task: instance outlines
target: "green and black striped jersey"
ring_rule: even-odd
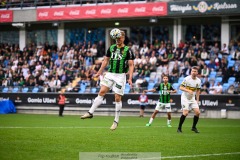
[[[164,103],[170,103],[170,93],[167,91],[174,90],[172,87],[173,86],[169,83],[168,83],[165,85],[164,83],[160,83],[160,85],[156,88],[154,88],[158,91],[160,91],[160,95],[159,102]]]
[[[116,44],[112,45],[111,45],[107,51],[106,57],[110,57],[109,66],[110,64],[108,71],[112,73],[127,73],[129,68],[128,64],[128,60],[134,60],[134,55],[131,50],[128,46],[123,46],[125,47],[118,48]]]

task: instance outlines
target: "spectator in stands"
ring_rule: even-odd
[[[207,53],[205,49],[202,49],[201,55],[201,59],[205,61],[205,60],[209,59],[208,53]]]
[[[229,67],[228,72],[228,78],[231,77],[236,77],[237,75],[237,73],[235,69],[235,66],[231,66],[233,67]]]
[[[181,41],[180,39],[179,45],[178,43],[178,48],[180,49],[184,49],[183,48],[185,44],[182,39]]]
[[[207,86],[206,87],[205,83],[201,89],[201,93],[199,94],[203,95],[204,93],[204,95],[209,94],[209,92]]]
[[[149,60],[149,61],[151,65],[155,65],[157,61],[155,49],[153,52],[152,50],[151,56]]]
[[[213,47],[212,47],[210,52],[211,54],[210,55],[211,57],[217,54],[218,52],[219,54],[219,48],[218,43],[215,43]]]
[[[215,64],[214,60],[212,58],[207,66],[210,70],[210,71],[214,71],[216,67]]]
[[[207,75],[204,79],[204,84],[203,82],[202,87],[205,85],[208,89],[210,86],[210,85]]]
[[[174,68],[173,69],[171,74],[170,72],[170,78],[173,83],[177,83],[179,76],[179,72],[180,74],[179,69],[177,64],[174,64]]]
[[[215,84],[213,87],[211,85],[210,90],[211,92],[208,93],[213,94],[222,94],[222,90],[223,88],[220,82],[218,82],[216,86]]]
[[[150,75],[150,70],[148,66],[149,65],[145,65],[143,71],[143,77],[149,77]]]
[[[135,66],[140,64],[142,62],[141,59],[140,57],[139,59],[139,54],[134,55],[137,57],[134,59],[134,64]]]
[[[204,67],[201,71],[201,77],[204,77],[202,78],[207,77],[209,76],[209,70],[205,64]]]
[[[235,85],[229,85],[231,86],[227,89],[227,93],[230,94],[234,94],[235,89],[234,86]]]
[[[234,91],[234,94],[240,94],[240,83],[238,83],[238,84]]]
[[[224,43],[220,53],[221,53],[226,56],[230,55],[229,54],[229,51],[227,46],[226,43]]]
[[[148,51],[149,50],[147,45],[148,44],[144,43],[142,48],[141,48],[139,53],[141,54],[139,55],[145,55],[146,51],[147,53]]]

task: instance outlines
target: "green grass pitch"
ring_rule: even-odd
[[[198,134],[191,132],[192,117],[188,116],[183,126],[183,134],[176,133],[179,118],[172,119],[172,128],[166,128],[166,118],[156,118],[151,127],[144,127],[150,117],[138,118],[140,117],[120,117],[119,127],[114,131],[109,131],[114,117],[106,117],[96,116],[92,119],[81,120],[78,116],[69,116],[59,117],[56,115],[40,115],[18,114],[10,114],[6,115],[0,115],[0,159],[3,160],[54,160],[79,160],[79,152],[161,152],[163,159],[187,159],[202,160],[240,160],[240,120],[222,119],[199,119],[198,129],[202,133]]]

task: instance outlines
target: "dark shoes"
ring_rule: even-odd
[[[192,128],[191,130],[195,132],[196,133],[200,133],[197,128]]]
[[[179,127],[177,131],[178,133],[182,133],[182,131]]]

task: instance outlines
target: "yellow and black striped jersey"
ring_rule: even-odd
[[[185,77],[182,83],[181,82],[181,86],[182,86],[188,89],[193,91],[193,95],[192,96],[187,92],[183,92],[182,95],[188,97],[186,98],[191,99],[195,97],[196,93],[197,90],[201,88],[201,81],[197,76],[196,79],[192,79],[191,75],[190,75],[186,77]]]

